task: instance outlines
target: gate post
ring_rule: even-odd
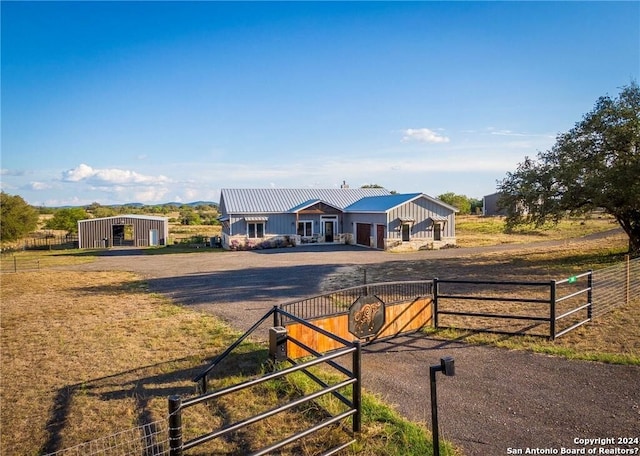
[[[550,323],[550,340],[555,340],[556,330],[556,280],[552,280],[550,283],[550,315],[549,319]]]
[[[169,397],[169,427],[168,431],[169,435],[169,456],[183,456],[182,426],[182,409],[181,411],[182,401],[180,396],[174,395]]]
[[[438,318],[438,278],[434,278],[433,281],[433,324],[435,329],[438,329],[438,323],[439,325]]]
[[[589,271],[587,282],[588,291],[587,294],[588,305],[587,310],[587,318],[592,321],[593,307],[593,299],[592,301],[593,293],[593,289],[592,291],[593,283],[593,271],[589,269],[588,273]]]
[[[357,433],[361,432],[362,399],[362,387],[361,364],[361,340],[357,340],[353,342],[356,349],[353,353],[353,374],[356,380],[353,386],[353,405],[356,410],[356,413],[353,417],[353,432]]]

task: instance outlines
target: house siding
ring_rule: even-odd
[[[420,198],[392,209],[388,213],[388,227],[386,248],[392,250],[408,250],[438,248],[448,245],[455,245],[455,212],[439,205],[425,198]],[[403,220],[411,220],[415,222],[409,222],[410,228],[410,241],[402,241],[402,230]],[[434,239],[434,226],[437,222],[442,226],[440,240]]]
[[[296,196],[295,190],[259,189],[223,190],[220,200],[223,225],[223,247],[235,249],[277,247],[312,242],[356,243],[370,247],[392,250],[412,250],[441,247],[455,244],[455,213],[457,209],[429,196],[420,193],[408,194],[390,194],[385,190],[374,195],[368,192],[341,190],[320,190],[312,192],[302,188]],[[266,219],[263,238],[247,238],[247,218],[261,217]],[[299,236],[297,230],[299,220],[312,222],[312,235]],[[411,220],[409,238],[403,241],[403,220]],[[331,228],[325,222],[329,221],[335,216],[333,238],[326,237],[325,228]],[[434,239],[435,225],[440,226],[439,239]],[[337,196],[343,197],[341,202]]]

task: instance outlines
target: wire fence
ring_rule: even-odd
[[[165,456],[169,454],[168,426],[168,420],[161,420],[101,438],[87,442],[46,455],[44,456],[135,456]]]
[[[640,258],[636,258],[632,260],[627,256],[626,260],[622,263],[603,269],[597,270],[593,272],[593,305],[592,316],[596,318],[622,305],[629,304],[632,298],[640,296]]]

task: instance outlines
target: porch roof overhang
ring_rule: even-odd
[[[245,216],[244,219],[247,222],[266,222],[268,219],[268,217],[266,216]]]
[[[309,209],[315,205],[319,205],[321,204],[332,208],[341,213],[345,211],[342,208],[319,199],[315,199],[313,200],[309,200],[298,205],[294,207],[289,210],[290,213],[298,213],[305,210]]]

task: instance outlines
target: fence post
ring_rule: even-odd
[[[182,428],[182,413],[181,409],[182,403],[180,396],[174,395],[169,397],[168,402],[169,400],[169,456],[183,456]]]
[[[556,330],[556,280],[551,280],[550,283],[550,340],[555,340]]]
[[[625,304],[628,305],[630,301],[630,256],[628,253],[626,256],[626,297]]]
[[[14,255],[14,273],[17,273],[17,259]]]
[[[433,324],[435,329],[438,329],[438,279],[434,277],[433,282]]]
[[[353,386],[353,403],[357,413],[353,416],[353,432],[357,433],[361,432],[362,398],[362,387],[361,364],[361,342],[357,339],[354,343],[356,349],[353,353],[353,374],[356,380]]]
[[[592,321],[593,309],[593,271],[589,269],[589,273],[587,281],[587,285],[588,289],[587,296],[588,303],[587,312],[587,318]]]

